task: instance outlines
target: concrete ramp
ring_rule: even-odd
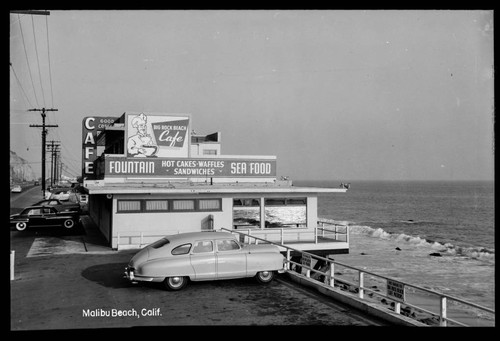
[[[44,237],[36,238],[33,243],[27,255],[28,258],[32,257],[54,255],[81,253],[85,253],[87,251],[82,236],[72,236],[70,237],[65,237],[64,239],[56,237]]]

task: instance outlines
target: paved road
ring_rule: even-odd
[[[23,191],[19,193],[11,193],[10,200],[10,214],[18,213],[23,208],[44,199],[41,190],[41,186],[33,186],[29,187],[23,188]]]
[[[288,282],[283,275],[267,286],[260,285],[253,278],[223,281],[201,282],[192,282],[181,292],[164,291],[161,286],[153,284],[132,285],[122,278],[123,269],[135,251],[109,251],[102,253],[83,252],[75,253],[74,248],[63,246],[85,238],[86,229],[67,231],[55,228],[48,228],[41,231],[11,231],[11,248],[16,251],[15,280],[11,282],[11,330],[111,328],[121,328],[133,326],[205,326],[220,325],[243,326],[296,325],[363,326],[383,325],[383,323],[307,289],[300,288],[294,283]],[[40,239],[46,242],[46,252],[33,252],[34,245],[40,245]],[[51,243],[63,245],[58,252],[52,253]]]

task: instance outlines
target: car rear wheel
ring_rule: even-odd
[[[167,290],[171,290],[173,291],[180,290],[186,286],[187,284],[187,277],[179,276],[176,276],[172,277],[166,277],[164,283]]]
[[[270,283],[273,280],[274,276],[274,272],[272,271],[261,271],[256,274],[256,278],[259,283],[266,284]]]
[[[19,231],[23,231],[27,228],[27,224],[24,222],[18,222],[17,224],[16,222],[16,226],[15,224],[17,230]]]
[[[63,226],[68,229],[71,229],[74,225],[75,224],[73,220],[72,219],[68,219],[64,221]]]

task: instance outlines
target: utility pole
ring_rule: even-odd
[[[28,109],[28,111],[39,111],[41,112],[42,120],[42,125],[30,125],[30,127],[42,127],[42,161],[41,165],[42,169],[42,196],[45,197],[45,191],[46,187],[45,184],[46,178],[45,174],[46,150],[46,136],[47,132],[46,128],[49,127],[58,127],[58,125],[47,125],[45,124],[46,112],[49,111],[58,111],[58,109],[49,109],[44,108],[40,109]]]
[[[48,152],[51,152],[51,186],[54,186],[55,172],[56,162],[55,164],[56,158],[56,153],[60,151],[56,149],[61,145],[55,143],[59,143],[61,141],[57,141],[51,140],[53,141],[48,141],[47,146],[49,148]]]
[[[60,182],[62,178],[63,168],[63,163],[61,159],[60,161],[60,172],[58,174],[58,178]]]

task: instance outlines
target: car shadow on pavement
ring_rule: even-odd
[[[133,286],[126,278],[123,278],[123,276],[127,263],[110,263],[102,264],[91,266],[83,270],[81,274],[83,277],[102,286],[110,288],[125,288]]]

